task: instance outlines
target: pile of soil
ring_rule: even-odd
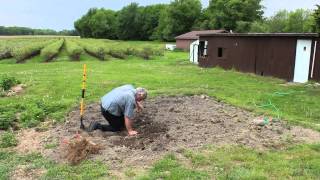
[[[132,137],[128,137],[125,131],[116,133],[108,132],[102,132],[98,130],[91,133],[84,132],[79,130],[80,124],[79,110],[74,110],[68,115],[66,123],[51,129],[45,139],[46,142],[61,142],[66,139],[69,139],[78,133],[90,141],[104,148],[99,154],[90,154],[88,158],[102,161],[107,163],[111,170],[118,170],[124,167],[133,166],[142,168],[147,167],[168,152],[175,152],[179,153],[186,149],[196,149],[210,144],[216,146],[235,144],[242,145],[260,150],[273,149],[281,149],[293,144],[306,142],[307,143],[315,143],[320,141],[320,133],[312,130],[299,127],[292,127],[280,121],[270,123],[263,126],[257,126],[253,122],[257,117],[252,113],[245,110],[222,103],[206,96],[192,96],[190,97],[158,97],[154,99],[149,99],[145,104],[145,108],[142,113],[137,113],[135,119],[134,128],[140,133],[136,136]],[[99,103],[87,105],[85,113],[85,124],[87,125],[92,121],[97,121],[103,123],[108,123],[101,115]],[[64,162],[66,159],[61,154],[62,150],[60,146],[44,150],[44,155],[59,162]]]
[[[70,164],[75,165],[79,164],[82,160],[86,159],[90,154],[95,154],[99,153],[100,150],[103,149],[101,146],[94,143],[85,138],[78,134],[76,136],[69,140],[64,142],[65,150],[64,149],[65,157],[68,161]]]

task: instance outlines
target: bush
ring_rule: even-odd
[[[17,61],[17,63],[23,62],[25,60],[33,56],[37,55],[42,51],[40,50],[46,46],[46,45],[51,43],[57,40],[44,40],[42,41],[33,42],[31,41],[26,45],[22,45],[22,47],[18,46],[14,47],[12,51],[12,55]]]
[[[110,49],[112,50],[109,50],[108,54],[113,57],[116,58],[121,59],[125,59],[126,58],[125,51],[118,50],[114,49]]]
[[[84,50],[90,55],[95,57],[101,60],[105,60],[106,53],[103,47],[98,47],[91,45],[83,45]]]
[[[125,49],[124,54],[128,56],[132,55],[136,55],[138,53],[136,49],[132,48],[128,47],[130,48],[126,48],[126,51]]]
[[[9,132],[4,132],[6,133],[2,134],[0,139],[1,139],[0,147],[2,148],[6,148],[16,146],[18,143],[18,141],[13,133]]]
[[[5,76],[1,77],[0,82],[0,86],[3,90],[8,91],[6,90],[10,90],[10,88],[16,85],[22,83],[14,77],[9,77],[11,76],[3,75]]]
[[[151,49],[152,48],[146,47],[144,47],[143,50],[140,51],[138,55],[140,57],[146,60],[149,60],[153,53]]]
[[[153,51],[153,55],[158,56],[164,56],[164,52],[166,51],[162,48],[158,48],[160,49],[154,49]]]
[[[74,60],[79,60],[81,55],[83,52],[83,48],[81,47],[76,43],[70,40],[66,40],[65,43],[66,41],[66,50],[69,56],[70,57]]]
[[[60,51],[61,47],[63,46],[64,40],[65,39],[60,39],[60,40],[53,42],[48,45],[41,50],[41,56],[44,57],[45,61],[49,61],[53,59],[56,55],[57,56]]]
[[[0,60],[3,59],[9,58],[12,57],[10,50],[8,47],[4,47],[0,49]]]

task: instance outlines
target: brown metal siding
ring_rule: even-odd
[[[259,75],[272,76],[288,80],[293,80],[295,58],[296,42],[296,38],[288,37],[235,37],[201,37],[200,40],[208,40],[208,58],[204,61],[200,59],[199,65],[203,67],[212,67],[219,66],[228,69],[234,68],[240,71],[245,72],[255,73]],[[218,48],[224,48],[225,58],[218,58]]]
[[[287,80],[292,82],[294,75],[295,62],[296,50],[296,46],[297,40],[296,38],[284,37],[278,38],[280,37],[274,37],[270,38],[266,37],[257,39],[256,54],[256,75],[272,76]]]
[[[315,55],[314,71],[312,80],[320,81],[320,38],[319,38],[315,40],[317,41],[317,42],[316,57]],[[310,72],[311,72],[313,57],[313,53],[314,53],[312,49],[312,51],[311,59]],[[313,50],[314,48],[314,41],[313,44],[312,48]]]
[[[181,49],[189,51],[190,47],[190,44],[195,41],[197,40],[182,40],[178,39],[180,40],[176,40],[176,47],[179,49]]]

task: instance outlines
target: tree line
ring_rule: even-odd
[[[0,26],[0,35],[8,36],[13,35],[57,35],[72,36],[76,36],[78,35],[77,31],[73,30],[67,30],[57,31],[49,29],[34,29],[26,27],[15,27],[17,26],[12,27],[8,27]]]
[[[291,12],[284,10],[277,12],[274,16],[267,18],[263,17],[264,13],[262,4],[262,0],[210,0],[208,8],[202,8],[200,0],[175,0],[168,4],[162,4],[146,6],[140,6],[136,3],[132,3],[118,11],[109,10],[102,8],[92,8],[83,16],[74,23],[75,28],[82,37],[115,39],[128,40],[152,40],[173,41],[175,37],[184,33],[194,30],[223,29],[235,32],[294,32],[298,33],[307,32],[320,32],[319,23],[319,5],[315,11],[300,9]]]

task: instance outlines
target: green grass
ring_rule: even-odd
[[[184,155],[190,165],[184,165],[188,162],[181,163],[181,159],[172,154],[168,154],[164,158],[157,162],[146,172],[137,174],[132,169],[127,175],[130,179],[134,178],[144,180],[167,179],[210,179],[214,178],[221,179],[316,179],[320,177],[320,144],[312,145],[300,145],[279,151],[275,150],[265,151],[258,151],[238,146],[227,146],[218,148],[210,147],[206,147],[198,151],[193,151],[187,150]],[[0,150],[0,179],[8,179],[13,171],[19,167],[24,166],[29,170],[41,169],[45,171],[39,179],[99,179],[97,178],[107,179],[114,178],[109,175],[107,167],[102,162],[86,161],[77,166],[71,166],[63,164],[57,164],[44,158],[38,154],[19,155],[13,152]]]
[[[264,151],[260,152],[255,150],[237,146],[229,146],[218,148],[205,148],[200,151],[189,151],[185,153],[185,157],[189,160],[192,167],[187,168],[181,164],[175,156],[171,155],[165,157],[154,165],[145,175],[138,178],[143,180],[164,179],[244,179],[318,179],[320,176],[320,144],[315,145],[300,145],[281,151]]]
[[[58,164],[51,161],[47,160],[38,154],[19,155],[14,152],[6,151],[0,151],[0,179],[3,180],[8,179],[15,170],[23,165],[26,169],[26,171],[35,170],[40,170],[38,169],[44,170],[44,174],[41,175],[40,179],[54,179],[58,180],[63,179],[73,180],[90,179],[98,179],[104,177],[108,175],[108,170],[106,166],[102,162],[86,161],[82,162],[79,166],[71,166],[64,164]]]

